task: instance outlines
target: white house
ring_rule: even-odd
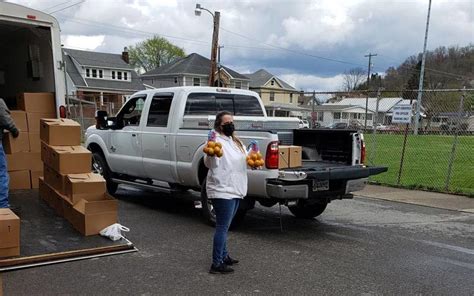
[[[334,102],[321,104],[320,106],[315,107],[316,114],[314,115],[318,122],[325,126],[338,122],[347,122],[356,121],[361,124],[365,124],[365,118],[366,98],[344,98]],[[377,103],[377,98],[369,98],[367,106],[367,126],[373,126],[374,122],[387,125],[391,124],[393,107],[397,105],[409,105],[411,101],[398,97],[396,98],[380,98]]]

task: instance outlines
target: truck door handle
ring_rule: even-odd
[[[136,137],[136,134],[132,134],[132,137]]]

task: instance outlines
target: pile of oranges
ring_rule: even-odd
[[[265,162],[264,161],[262,155],[259,151],[255,152],[256,151],[251,151],[247,157],[246,160],[249,167],[254,168],[258,168],[263,166]]]
[[[223,152],[222,145],[221,143],[210,140],[209,140],[206,145],[203,149],[203,152],[209,156],[215,156],[219,157],[219,158],[223,156]]]

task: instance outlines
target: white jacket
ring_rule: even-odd
[[[216,157],[212,157],[205,155],[204,162],[207,168],[209,168],[207,179],[207,194],[209,199],[219,198],[224,199],[242,198],[246,196],[248,184],[247,174],[246,153],[243,152],[231,138],[216,133],[216,142],[222,143],[223,155],[221,158]]]

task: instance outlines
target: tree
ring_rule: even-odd
[[[358,67],[359,68],[353,68],[349,70],[344,72],[343,79],[343,87],[344,91],[349,91],[356,90],[358,86],[364,82],[366,78],[365,77],[366,73],[365,72],[362,68]]]
[[[133,46],[129,46],[129,54],[130,64],[136,68],[139,73],[147,72],[168,63],[172,62],[178,58],[186,56],[184,51],[185,50],[171,43],[165,38],[154,36],[154,37],[141,42]]]

